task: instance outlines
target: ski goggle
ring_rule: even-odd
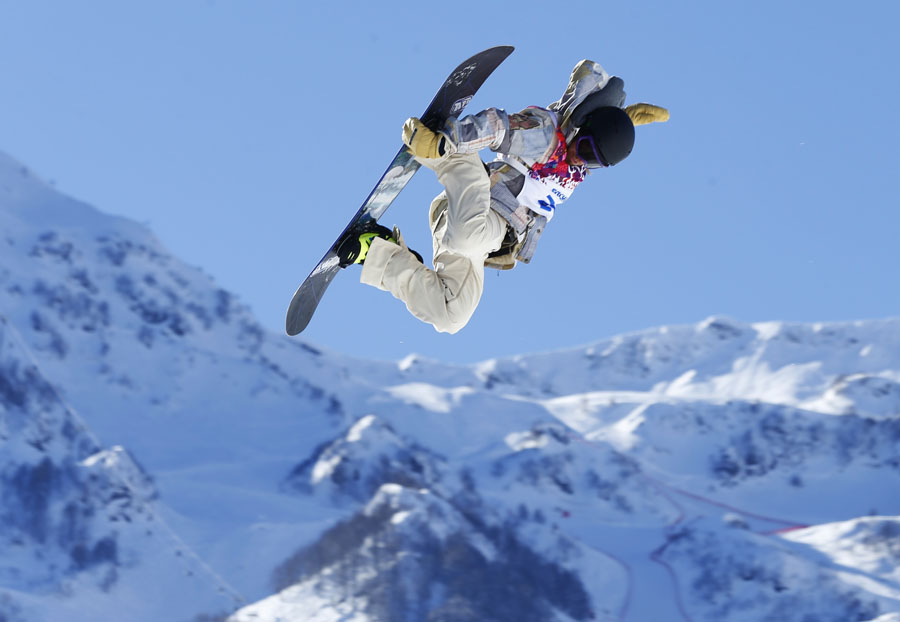
[[[581,158],[589,169],[609,167],[597,147],[593,137],[589,135],[576,138],[576,152],[579,158]]]

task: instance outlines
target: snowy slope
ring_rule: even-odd
[[[54,508],[42,541],[11,512],[3,513],[4,546],[0,609],[9,619],[72,619],[72,605],[91,606],[92,619],[103,620],[127,605],[131,620],[224,620],[268,622],[279,620],[890,620],[900,613],[900,577],[896,576],[900,476],[900,318],[842,324],[744,324],[721,318],[627,335],[572,349],[457,366],[411,356],[397,363],[359,360],[264,331],[244,306],[200,271],[176,260],[145,228],[62,196],[12,159],[0,154],[0,316],[6,365],[0,381],[4,494],[23,507]],[[87,496],[90,519],[74,521],[78,553],[62,534],[75,493]],[[68,486],[50,489],[24,475],[43,463],[43,450]],[[23,370],[41,379],[33,400],[7,388],[30,385]],[[120,509],[122,487],[129,492],[128,520],[111,521]],[[35,434],[47,438],[41,451],[28,443]]]
[[[79,412],[104,446],[124,446],[152,474],[166,501],[161,509],[178,531],[192,535],[204,559],[222,560],[222,573],[249,599],[268,590],[263,571],[244,561],[256,558],[266,571],[280,561],[279,531],[304,532],[294,523],[305,510],[266,493],[300,455],[314,448],[341,418],[344,407],[338,395],[349,398],[362,389],[345,386],[340,380],[342,366],[306,344],[268,337],[242,305],[199,271],[174,260],[145,228],[62,196],[10,159],[2,156],[0,166],[0,310],[10,325],[14,326],[63,400]],[[271,521],[272,529],[261,531],[253,527],[255,517]]]
[[[23,346],[18,333],[4,321],[0,321],[0,514],[0,619],[12,621],[39,620],[109,619],[116,611],[127,610],[137,619],[168,618],[186,619],[204,613],[227,611],[242,601],[231,588],[189,550],[159,515],[153,481],[122,448],[101,449],[78,415],[60,399]]]

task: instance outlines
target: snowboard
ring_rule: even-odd
[[[363,228],[368,221],[379,219],[421,166],[404,145],[396,155],[379,181],[341,234],[337,238],[325,255],[295,292],[289,306],[286,319],[286,331],[288,335],[296,335],[306,328],[329,285],[341,269],[336,251],[340,242],[352,231]],[[451,72],[420,119],[431,129],[438,130],[447,119],[457,117],[487,78],[515,49],[510,46],[498,46],[479,53],[466,60]]]

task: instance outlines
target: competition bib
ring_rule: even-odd
[[[523,187],[517,198],[518,202],[533,211],[546,217],[548,221],[552,219],[557,205],[568,199],[573,189],[564,188],[555,177],[535,178],[527,173]]]
[[[540,178],[532,176],[532,172],[521,162],[504,154],[499,154],[497,159],[511,166],[524,175],[524,185],[517,197],[518,203],[538,214],[545,216],[549,222],[555,213],[556,206],[568,199],[575,187],[565,187],[558,178],[554,176]]]

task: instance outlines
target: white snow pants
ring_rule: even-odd
[[[484,262],[489,253],[499,248],[506,234],[507,222],[490,207],[490,181],[478,153],[452,155],[438,160],[419,159],[421,163],[434,171],[445,190],[432,201],[429,215],[433,240],[433,271],[420,263],[401,241],[400,245],[378,238],[373,240],[363,265],[361,282],[389,292],[406,304],[408,310],[417,318],[433,325],[438,332],[456,333],[467,324],[480,300],[484,283]]]

